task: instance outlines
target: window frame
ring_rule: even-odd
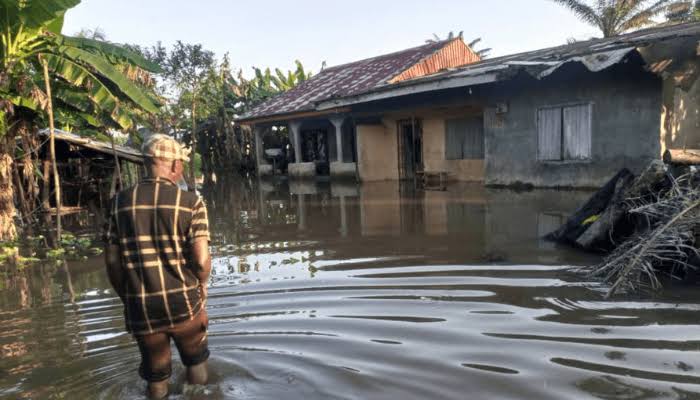
[[[535,109],[536,133],[537,140],[536,157],[538,163],[547,164],[587,164],[593,162],[593,146],[594,134],[593,116],[595,112],[595,102],[591,101],[579,101],[577,102],[569,102],[540,106]],[[588,157],[583,159],[563,158],[565,153],[564,136],[565,123],[564,116],[564,109],[578,106],[588,106],[590,111],[589,115],[590,137],[588,153]],[[540,131],[540,110],[559,109],[561,114],[560,135],[560,153],[562,158],[558,160],[554,159],[549,160],[541,159],[540,152],[541,148],[540,143],[541,132]]]
[[[485,115],[476,115],[458,116],[444,119],[444,133],[443,131],[444,147],[443,156],[446,161],[485,160],[486,156],[486,152]],[[467,121],[474,120],[479,122],[480,129],[481,149],[481,154],[479,158],[466,158],[464,151],[464,141],[466,138],[466,131],[461,133],[461,156],[458,158],[454,158],[448,157],[448,145],[449,141],[448,138],[450,121],[461,121],[459,120]]]

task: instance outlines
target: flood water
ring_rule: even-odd
[[[609,399],[700,398],[700,297],[693,288],[677,288],[660,296],[604,300],[605,288],[565,268],[595,263],[599,258],[547,243],[538,238],[555,227],[591,194],[566,190],[518,192],[465,185],[450,186],[447,191],[416,192],[390,183],[364,185],[317,183],[304,184],[239,182],[222,184],[207,196],[212,224],[213,270],[209,304],[212,383],[205,388],[184,388],[183,368],[175,356],[172,384],[173,399]],[[43,265],[4,273],[0,285],[0,398],[140,399],[145,386],[136,373],[140,355],[128,334],[124,334],[121,303],[110,289],[100,257],[62,266]]]

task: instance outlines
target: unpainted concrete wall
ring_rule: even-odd
[[[624,166],[638,173],[653,159],[658,158],[660,153],[659,133],[661,102],[661,79],[634,66],[624,64],[602,72],[592,73],[579,65],[565,66],[550,77],[539,82],[525,79],[516,80],[512,85],[503,84],[493,92],[488,102],[493,105],[499,102],[508,104],[508,112],[497,115],[493,106],[485,110],[485,148],[486,154],[485,183],[489,185],[509,185],[521,182],[540,187],[600,187]],[[537,160],[538,143],[537,110],[541,107],[570,104],[591,103],[593,107],[592,145],[591,160],[583,162],[541,162]]]
[[[367,181],[398,180],[397,137],[395,120],[389,119],[383,119],[382,124],[370,125],[357,125],[356,129],[357,135],[358,163],[358,168],[360,180]]]

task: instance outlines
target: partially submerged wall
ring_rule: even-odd
[[[357,134],[358,168],[360,180],[367,181],[398,180],[397,137],[395,120],[385,120],[380,123],[369,125],[357,124],[356,129]]]
[[[448,173],[448,179],[453,180],[479,182],[484,181],[484,159],[478,159],[447,160],[445,146],[446,141],[445,124],[447,119],[443,118],[430,117],[423,120],[423,158],[425,171],[432,172],[439,172],[444,171]],[[469,115],[454,115],[460,117]]]
[[[498,85],[492,94],[491,104],[502,103],[508,106],[507,112],[497,114],[495,108],[490,107],[485,111],[486,185],[508,185],[523,183],[541,187],[600,187],[620,169],[626,167],[637,173],[660,154],[659,132],[661,101],[661,79],[645,71],[635,62],[618,65],[602,72],[592,73],[579,65],[566,66],[542,81],[536,81],[522,77]],[[592,103],[591,159],[584,161],[541,162],[537,159],[538,149],[537,112],[539,108],[578,103]]]

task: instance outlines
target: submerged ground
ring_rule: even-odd
[[[183,388],[182,365],[176,360],[172,388],[176,398],[295,399],[600,399],[700,398],[700,336],[699,329],[700,294],[680,286],[658,298],[603,300],[604,288],[564,269],[570,266],[596,263],[599,258],[555,246],[538,238],[558,225],[591,193],[570,191],[517,192],[462,185],[451,185],[447,191],[420,192],[386,183],[357,186],[352,184],[223,182],[206,194],[212,222],[214,265],[209,305],[212,383],[206,388]],[[109,287],[100,257],[59,267],[44,265],[4,273],[0,285],[0,398],[139,398],[145,386],[135,374],[140,355],[124,331],[120,303]]]

